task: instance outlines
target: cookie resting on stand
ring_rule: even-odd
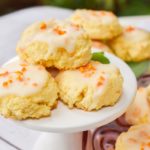
[[[20,120],[31,118],[37,119],[42,117],[46,117],[50,115],[52,109],[57,106],[58,90],[57,85],[56,83],[50,74],[46,71],[44,67],[40,65],[29,65],[26,63],[19,60],[15,60],[15,61],[9,63],[0,68],[0,114],[4,116],[5,117]]]

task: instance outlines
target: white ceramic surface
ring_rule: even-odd
[[[129,67],[121,60],[115,56],[111,54],[107,53],[104,54],[110,59],[111,63],[115,64],[120,70],[123,77],[124,78],[123,91],[122,95],[117,103],[113,106],[109,107],[105,107],[98,111],[92,112],[87,112],[82,110],[76,109],[68,109],[65,105],[60,102],[59,103],[57,109],[53,110],[52,113],[51,117],[49,117],[37,120],[35,120],[15,121],[18,125],[25,126],[32,129],[44,131],[49,132],[62,133],[66,133],[77,132],[86,130],[104,125],[114,120],[118,117],[123,114],[132,101],[133,98],[136,92],[137,85],[135,77],[133,73]],[[94,52],[97,49],[93,49]],[[9,61],[13,61],[15,59],[13,59]]]

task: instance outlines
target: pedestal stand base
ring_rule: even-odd
[[[78,133],[63,134],[51,133],[43,133],[37,141],[33,149],[34,150],[82,150],[82,132],[80,132]]]

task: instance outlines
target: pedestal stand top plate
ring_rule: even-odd
[[[105,56],[108,57],[112,64],[115,64],[120,70],[124,80],[123,89],[122,95],[119,100],[114,106],[106,107],[103,108],[98,111],[88,112],[82,110],[76,109],[68,109],[65,105],[60,102],[59,103],[57,109],[53,110],[51,116],[49,117],[37,120],[36,120],[14,121],[19,125],[20,125],[37,130],[49,132],[63,133],[67,133],[83,131],[86,130],[104,125],[114,120],[123,114],[132,101],[136,92],[137,86],[136,79],[133,73],[129,67],[122,60],[111,54],[105,52]],[[13,59],[9,61],[13,61],[18,58],[13,58]]]

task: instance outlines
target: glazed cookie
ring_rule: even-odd
[[[75,70],[71,70],[61,71],[56,78],[58,85],[60,97],[63,102],[68,105],[69,108],[77,107],[87,111],[98,110],[102,107],[105,106],[114,105],[118,100],[122,92],[122,87],[123,79],[120,73],[120,72],[114,65],[110,64],[102,64],[99,62],[95,61],[91,61],[91,62],[84,66],[80,67],[79,68]]]
[[[126,121],[130,124],[134,125],[137,124],[143,123],[147,123],[149,122],[150,124],[150,98],[149,100],[150,92],[150,86],[146,88],[142,87],[137,90],[137,93],[135,98],[133,102],[128,109],[125,114]]]
[[[150,32],[146,31],[145,30],[130,26],[126,27],[125,26],[123,34],[113,39],[109,42],[110,47],[113,49],[117,56],[121,58],[126,61],[135,61],[133,62],[141,61],[146,59],[150,59]]]
[[[116,146],[115,150],[149,150],[150,148],[150,125],[148,124],[142,124],[140,125],[133,126],[127,131],[129,132],[122,133],[118,138],[116,144]]]
[[[36,23],[27,28],[22,35],[22,36],[17,46],[17,51],[21,59],[33,64],[40,64],[46,67],[50,67],[53,66],[59,69],[66,69],[75,68],[86,64],[91,58],[91,42],[88,35],[86,33],[82,28],[69,22],[65,21],[60,21],[52,19],[48,21]]]
[[[113,51],[108,47],[110,46],[108,46],[104,43],[100,41],[97,41],[93,40],[92,43],[92,47],[97,49],[97,52],[104,52],[113,53]],[[94,51],[95,53],[95,50]]]
[[[17,60],[13,62],[6,65],[1,68],[0,69],[0,114],[4,116],[4,117],[11,118],[19,120],[21,120],[29,118],[39,118],[49,116],[52,108],[56,107],[58,94],[57,96],[58,90],[57,85],[54,80],[51,76],[45,69],[43,66],[37,65],[29,65],[26,63],[19,60]]]
[[[98,11],[82,9],[80,10],[76,10],[70,18],[71,21],[76,24],[83,26],[83,27],[87,32],[89,35],[91,39],[98,40],[106,40],[111,39],[120,34],[121,34],[122,30],[122,28],[119,22],[117,17],[111,12],[105,11]]]

